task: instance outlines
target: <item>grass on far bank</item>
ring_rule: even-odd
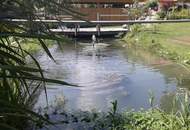
[[[168,24],[165,23],[161,24],[157,24],[137,25],[132,25],[131,30],[124,39],[129,45],[133,45],[138,46],[154,53],[167,59],[173,60],[181,63],[186,65],[190,65],[190,23],[172,23]]]
[[[42,49],[41,45],[37,39],[26,39],[28,40],[23,40],[21,45],[23,49],[31,53],[35,53],[41,50]],[[47,47],[51,47],[54,43],[56,41],[50,40],[45,40],[45,45],[46,43]]]
[[[35,53],[41,50],[42,48],[43,50],[41,43],[37,40],[39,39],[35,39],[29,38],[31,39],[25,39],[21,41],[21,45],[22,49],[31,53]],[[45,44],[48,48],[53,46],[58,41],[54,40],[49,40],[45,39],[44,42]],[[71,42],[71,39],[70,39],[66,37],[64,37],[64,40],[63,38],[61,42],[60,40],[58,44],[61,45],[66,44]]]

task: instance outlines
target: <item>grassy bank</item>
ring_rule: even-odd
[[[37,39],[28,39],[21,42],[21,47],[25,50],[31,53],[35,53],[41,50],[42,49],[43,49],[41,45]],[[55,43],[55,41],[51,40],[46,40],[44,41],[47,47],[50,47],[54,45]]]
[[[172,101],[173,107],[171,111],[172,112],[165,112],[155,106],[154,105],[154,97],[150,97],[150,102],[151,108],[148,110],[143,110],[143,109],[139,111],[128,110],[128,111],[122,113],[117,111],[117,101],[112,102],[112,107],[105,113],[92,111],[94,112],[81,112],[81,111],[74,113],[68,113],[64,111],[59,110],[59,112],[56,111],[51,114],[47,114],[49,119],[58,124],[59,128],[64,129],[68,124],[75,129],[72,130],[77,130],[78,128],[81,130],[189,130],[190,126],[190,115],[189,96],[187,92],[186,94],[180,95],[176,95]],[[56,127],[54,126],[48,126],[46,125],[47,128],[53,129]],[[54,117],[58,118],[59,120],[55,122],[55,118]]]
[[[190,30],[190,23],[175,23],[171,24],[159,24],[139,25],[132,25],[131,30],[124,39],[128,44],[129,45],[134,45],[138,47],[143,48],[156,54],[165,58],[179,62],[186,65],[190,65],[190,36],[189,38]]]

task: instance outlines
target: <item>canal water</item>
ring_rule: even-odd
[[[149,98],[150,92],[155,96],[155,104],[166,109],[171,106],[172,99],[175,94],[183,89],[189,89],[190,87],[189,72],[182,66],[163,59],[154,55],[154,54],[135,48],[133,48],[118,46],[121,42],[116,40],[103,40],[99,45],[92,46],[89,41],[80,41],[77,43],[65,44],[60,47],[56,44],[49,49],[56,61],[56,63],[49,58],[45,53],[39,52],[36,56],[42,67],[46,72],[47,77],[66,81],[73,84],[79,85],[81,87],[72,87],[55,84],[47,84],[47,88],[49,105],[54,106],[60,109],[73,110],[92,111],[90,110],[103,111],[108,111],[112,101],[117,100],[119,110],[122,111],[132,108],[138,110],[142,108],[146,109],[150,107]],[[44,92],[42,92],[35,107],[45,107],[46,104]]]

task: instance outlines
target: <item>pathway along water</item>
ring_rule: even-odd
[[[107,111],[110,106],[110,102],[114,100],[118,100],[118,104],[121,111],[127,108],[133,108],[137,109],[150,107],[148,99],[149,99],[149,91],[152,91],[155,96],[156,102],[158,104],[165,108],[169,108],[173,96],[175,92],[183,88],[190,88],[189,73],[181,66],[153,55],[147,52],[133,48],[126,48],[113,46],[119,41],[112,40],[110,41],[103,41],[111,46],[104,45],[92,47],[91,45],[85,43],[75,44],[69,44],[63,45],[63,51],[56,45],[50,49],[52,54],[58,63],[55,63],[48,58],[46,54],[42,53],[38,54],[37,58],[40,62],[43,68],[48,71],[47,76],[51,78],[55,78],[79,85],[84,87],[77,88],[75,87],[69,87],[53,84],[48,84],[48,95],[49,103],[63,108],[62,105],[68,110],[90,110],[95,109],[99,111]],[[36,106],[40,106],[42,107],[46,105],[44,93],[41,93]],[[61,104],[63,100],[67,100],[65,104]]]

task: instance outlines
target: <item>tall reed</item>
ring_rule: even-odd
[[[46,82],[56,83],[64,85],[72,85],[65,82],[46,78],[43,73],[44,73],[37,60],[28,52],[21,47],[22,42],[29,38],[37,39],[42,48],[51,59],[55,61],[53,57],[48,49],[44,40],[48,39],[60,41],[64,41],[64,38],[59,36],[54,35],[49,29],[49,25],[45,23],[41,22],[37,23],[37,24],[32,21],[35,19],[39,19],[39,16],[35,14],[41,9],[45,9],[46,13],[52,14],[56,14],[62,12],[66,13],[71,15],[78,16],[78,13],[72,10],[67,0],[58,0],[60,1],[51,0],[1,0],[0,9],[0,129],[5,130],[11,129],[12,130],[18,129],[20,130],[24,129],[28,126],[29,122],[37,125],[41,126],[42,122],[51,123],[46,117],[37,113],[32,110],[34,104],[34,100],[37,94],[40,90],[44,90],[47,100]],[[23,18],[29,21],[25,23],[13,22],[7,20],[9,19],[15,19],[18,18]],[[33,61],[33,66],[28,66],[25,58],[27,55],[30,56]]]

